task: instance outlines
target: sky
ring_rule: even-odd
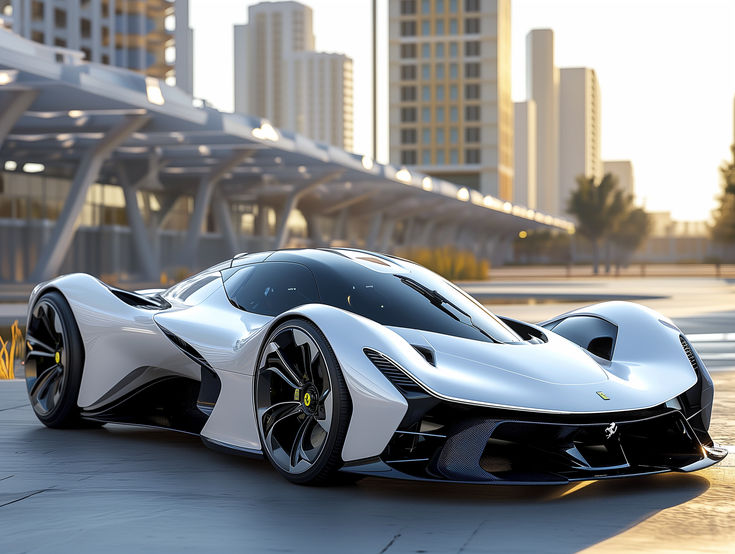
[[[555,54],[558,67],[591,67],[596,71],[602,92],[601,150],[603,159],[628,159],[633,162],[637,198],[649,211],[670,210],[676,219],[699,220],[708,218],[720,191],[718,166],[730,156],[729,146],[733,141],[733,99],[735,95],[735,0],[512,0],[512,94],[515,101],[526,99],[525,36],[533,28],[552,28],[555,33]],[[345,53],[354,59],[355,151],[371,153],[371,0],[303,0],[314,9],[314,30],[317,50]],[[247,22],[247,6],[256,3],[243,0],[190,0],[190,24],[195,31],[194,93],[224,110],[233,110],[233,82],[232,24]],[[387,162],[387,0],[378,0],[379,96],[378,160]]]

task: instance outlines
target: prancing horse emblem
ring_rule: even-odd
[[[617,432],[618,428],[616,423],[612,422],[609,426],[604,429],[606,439],[611,439]]]

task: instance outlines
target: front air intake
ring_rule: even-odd
[[[692,349],[690,345],[684,336],[680,335],[679,337],[684,351],[692,366],[696,373],[698,377],[700,373],[700,367]]]
[[[365,354],[375,366],[393,384],[402,391],[409,392],[422,392],[421,388],[409,377],[393,362],[379,352],[367,348],[363,350]]]

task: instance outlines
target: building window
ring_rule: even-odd
[[[451,58],[456,58],[458,54],[458,45],[456,42],[452,42],[449,47],[450,55]]]
[[[92,55],[90,48],[84,47],[80,49],[82,51],[84,55],[84,59],[88,61],[91,61]]]
[[[450,89],[450,100],[454,101],[458,100],[458,89],[457,85],[451,85],[449,91]]]
[[[445,141],[445,134],[444,129],[441,129],[441,128],[436,130],[436,143],[440,145],[443,145]]]
[[[436,20],[435,25],[436,34],[437,36],[441,36],[445,34],[444,25],[444,21],[442,20]]]
[[[458,0],[450,0],[450,7],[449,9],[450,13],[457,13],[458,7]]]
[[[410,15],[416,13],[416,0],[401,0],[400,11],[401,15]]]
[[[400,35],[405,37],[408,36],[416,36],[416,22],[412,21],[402,21],[400,24]]]
[[[400,50],[400,58],[405,59],[416,58],[416,44],[402,44]]]
[[[436,110],[436,121],[439,123],[443,123],[445,118],[445,111],[443,107],[438,107]]]
[[[416,122],[417,112],[416,108],[412,107],[401,108],[401,122],[409,123]]]
[[[82,18],[80,23],[80,27],[81,33],[82,38],[91,38],[91,21],[86,18]]]
[[[479,12],[480,10],[480,0],[465,0],[465,12]]]
[[[465,78],[480,78],[480,63],[477,62],[465,63]]]
[[[481,56],[481,41],[466,41],[465,44],[465,56],[470,57]]]
[[[422,14],[427,14],[431,13],[430,0],[422,0]]]
[[[480,34],[480,18],[467,18],[465,21],[465,34]]]
[[[445,54],[444,44],[442,43],[437,43],[436,46],[436,57],[439,58],[444,58]]]
[[[428,20],[423,20],[422,23],[422,35],[425,36],[429,36],[431,35],[430,26],[430,21]]]
[[[426,85],[428,86],[422,86],[422,101],[426,102],[430,102],[431,98],[430,86]]]
[[[450,109],[450,122],[454,123],[458,122],[458,107],[454,106],[453,105]]]
[[[458,158],[458,151],[455,149],[451,149],[450,152],[450,164],[457,164],[459,163]]]
[[[427,81],[431,80],[431,68],[430,64],[426,63],[428,64],[422,64],[422,80]]]
[[[430,165],[431,163],[431,151],[427,149],[423,149],[425,150],[422,150],[422,164],[425,165]]]
[[[416,102],[416,87],[401,87],[401,101],[406,102]]]
[[[431,143],[431,130],[429,129],[423,129],[422,134],[422,144],[425,145],[430,145]]]
[[[422,118],[421,118],[423,123],[430,123],[431,121],[431,113],[430,108],[426,107],[422,108]]]
[[[451,129],[450,127],[450,144],[455,145],[458,143],[458,130],[456,127],[452,127]]]
[[[469,148],[465,150],[465,163],[472,164],[477,164],[481,163],[481,159],[480,150],[476,148]]]
[[[108,18],[110,14],[109,7],[109,3],[107,2],[102,2],[101,11],[102,17],[104,18]]]
[[[402,81],[403,80],[416,80],[416,65],[402,65],[400,71]]]
[[[450,74],[450,79],[454,80],[458,78],[458,64],[454,63],[451,63],[449,72]]]
[[[55,38],[54,43],[55,46],[60,47],[67,47],[67,42],[65,39],[61,38]]]
[[[466,84],[465,87],[465,99],[472,100],[480,98],[480,84]]]
[[[445,153],[443,149],[439,149],[436,153],[436,160],[438,165],[444,165],[445,163]]]
[[[44,2],[34,0],[31,4],[31,16],[32,20],[36,21],[44,19]]]
[[[431,56],[431,46],[429,43],[425,43],[423,44],[422,45],[422,58],[430,58]]]
[[[480,115],[481,113],[480,106],[465,106],[465,121],[480,121]]]
[[[405,165],[416,165],[417,155],[415,150],[401,150],[401,163]]]
[[[445,97],[445,90],[443,85],[440,85],[436,87],[436,100],[439,101],[444,101]]]
[[[481,131],[479,127],[467,127],[465,130],[465,142],[470,143],[479,143],[481,140]]]
[[[444,0],[435,0],[435,10],[437,14],[443,14],[444,12]]]
[[[416,129],[401,129],[401,144],[415,144],[417,140],[417,136]]]
[[[55,27],[61,29],[65,29],[67,25],[67,14],[66,10],[57,8],[54,11],[54,23]]]
[[[110,65],[110,59],[109,55],[105,54],[104,53],[101,57],[101,61],[103,64]]]
[[[450,22],[449,27],[451,36],[452,35],[454,35],[458,34],[458,24],[457,19],[451,19]]]
[[[101,32],[102,44],[105,46],[109,46],[110,42],[110,28],[107,26],[102,26],[101,28]]]
[[[42,44],[45,42],[45,37],[44,33],[39,31],[33,30],[31,33],[31,40]]]

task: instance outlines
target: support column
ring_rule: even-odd
[[[230,209],[224,197],[221,192],[217,191],[214,198],[216,212],[216,216],[218,227],[224,238],[229,252],[234,256],[240,252],[240,248],[237,233],[233,224]]]
[[[294,209],[296,209],[301,198],[318,186],[338,178],[345,170],[340,170],[331,172],[324,176],[294,189],[287,199],[278,221],[278,225],[276,235],[274,242],[274,248],[279,249],[284,248],[287,243],[288,237],[288,219]]]
[[[104,139],[82,157],[72,182],[69,194],[49,240],[44,245],[35,268],[31,276],[31,281],[42,281],[47,280],[57,273],[74,237],[74,225],[83,207],[89,187],[97,177],[103,163],[107,159],[114,149],[148,121],[148,116],[131,116],[109,131]]]
[[[251,155],[251,150],[238,152],[217,166],[209,175],[202,177],[198,186],[194,202],[194,209],[189,221],[187,233],[181,258],[184,265],[191,267],[195,266],[197,249],[203,223],[210,205],[211,198],[217,183],[230,171]]]
[[[347,221],[349,214],[349,208],[345,206],[339,213],[333,227],[332,236],[331,241],[340,240],[347,240],[348,236],[347,231]]]
[[[375,250],[380,231],[383,219],[383,212],[381,211],[374,214],[371,226],[366,242],[365,246],[367,250]]]
[[[0,148],[16,122],[32,104],[38,95],[38,91],[34,90],[21,90],[13,92],[11,97],[0,107]]]
[[[126,169],[123,163],[118,163],[118,175],[125,199],[125,209],[135,248],[143,273],[145,279],[151,281],[158,281],[160,276],[159,260],[147,233],[145,224],[137,202],[137,187],[130,184]]]
[[[382,231],[382,237],[380,242],[379,247],[380,252],[385,253],[389,251],[392,241],[393,234],[395,229],[396,221],[395,219],[390,219],[385,222],[384,227]]]

